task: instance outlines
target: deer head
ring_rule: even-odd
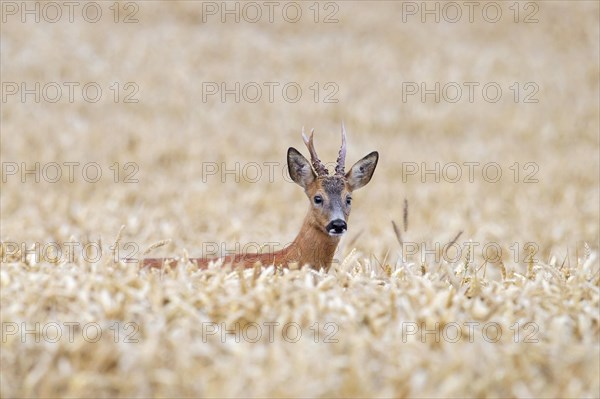
[[[291,146],[288,150],[287,157],[289,173],[293,181],[302,187],[310,201],[309,222],[313,227],[327,235],[338,238],[346,232],[348,219],[351,210],[352,196],[353,191],[366,185],[371,179],[377,165],[379,155],[375,150],[354,164],[349,171],[345,174],[346,134],[344,126],[342,123],[342,142],[335,168],[334,174],[330,176],[328,170],[319,159],[314,146],[313,138],[314,128],[308,139],[302,130],[303,139],[309,151],[311,158],[311,163],[297,150]]]

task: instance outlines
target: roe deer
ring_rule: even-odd
[[[293,263],[300,267],[307,264],[316,269],[329,268],[340,239],[347,229],[347,223],[351,208],[352,192],[370,182],[378,161],[379,155],[376,151],[370,153],[353,165],[349,172],[345,173],[346,136],[345,127],[342,123],[342,142],[334,172],[332,176],[317,156],[313,140],[314,128],[309,138],[302,132],[302,136],[311,156],[311,163],[296,148],[290,147],[287,153],[288,170],[293,181],[303,188],[309,200],[309,209],[299,233],[292,243],[280,251],[269,253],[241,254],[212,259],[204,258],[193,258],[189,260],[200,268],[206,268],[210,262],[222,259],[224,265],[230,264],[235,268],[239,267],[250,268],[259,263],[265,266],[272,265],[286,267]],[[142,266],[155,267],[172,266],[177,263],[177,259],[159,258],[145,258]]]

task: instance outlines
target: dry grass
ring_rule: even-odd
[[[93,105],[76,96],[74,102],[20,101],[17,95],[2,101],[2,161],[5,165],[59,162],[65,175],[57,184],[4,174],[0,196],[2,256],[0,271],[2,336],[0,397],[197,396],[596,397],[600,396],[599,235],[599,5],[595,2],[539,2],[538,24],[515,23],[508,3],[502,3],[504,17],[493,25],[476,16],[475,23],[422,23],[415,16],[402,23],[402,2],[339,2],[338,24],[313,23],[309,2],[304,4],[301,22],[220,23],[216,16],[203,23],[201,2],[139,2],[138,24],[113,23],[109,3],[102,3],[104,17],[95,25],[84,21],[24,24],[12,18],[1,24],[2,82],[98,82],[104,97]],[[329,271],[255,269],[242,272],[217,268],[199,272],[184,265],[173,271],[138,271],[136,264],[114,260],[132,255],[199,257],[211,242],[232,250],[236,243],[280,246],[293,240],[307,207],[302,191],[282,177],[287,146],[301,149],[300,127],[315,127],[316,148],[325,160],[335,160],[341,119],[348,130],[348,163],[376,149],[382,157],[371,183],[356,193],[348,236],[341,241],[336,266]],[[430,88],[436,82],[497,82],[503,90],[502,100],[447,103],[402,96],[402,82],[427,82]],[[202,97],[202,82],[298,82],[304,93],[299,102],[289,103],[278,97],[253,103]],[[456,183],[403,175],[408,162],[433,167],[434,163],[497,162],[504,174],[498,183],[485,182],[478,167],[472,183],[465,175]],[[207,167],[243,168],[253,162],[262,166],[263,176],[255,182],[232,175],[202,175]],[[138,103],[113,102],[110,85],[136,82]],[[535,82],[539,103],[515,103],[510,85]],[[37,260],[22,250],[54,242],[63,249],[61,258]],[[97,343],[75,327],[72,343],[65,323],[99,327],[103,334]],[[90,184],[81,177],[81,167],[91,161],[101,166],[102,180]],[[336,83],[338,103],[323,103],[326,82]],[[502,248],[501,257],[490,262],[481,252],[491,242]],[[138,183],[125,183],[127,161],[136,164]],[[237,335],[209,334],[220,324],[241,330]],[[287,342],[289,322],[303,331],[298,342]],[[537,166],[536,183],[524,183],[529,161]],[[72,183],[67,180],[65,162],[80,162]],[[255,322],[264,332],[258,342],[250,342]],[[271,182],[264,162],[278,162]],[[313,101],[313,82],[320,83],[320,102]],[[102,258],[90,261],[96,244],[103,249]],[[61,326],[62,338],[52,343],[55,325]],[[118,182],[113,182],[115,161],[121,166]],[[519,181],[514,183],[514,163],[519,162]],[[81,244],[70,252],[64,247],[69,241]],[[41,331],[23,335],[22,327],[36,328]],[[269,335],[267,323],[279,323]],[[125,342],[130,332],[138,342]],[[336,342],[323,342],[331,332]],[[25,245],[16,252],[13,243]]]

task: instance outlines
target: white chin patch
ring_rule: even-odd
[[[345,229],[343,232],[339,233],[337,233],[334,229],[330,229],[332,230],[329,230],[329,235],[331,236],[338,237],[336,236],[341,236],[345,233]]]

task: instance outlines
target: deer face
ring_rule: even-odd
[[[318,159],[312,143],[312,134],[310,140],[304,137],[311,154],[312,164],[298,151],[294,148],[289,148],[287,156],[288,167],[291,178],[304,189],[311,205],[310,222],[317,229],[333,237],[339,237],[346,232],[348,219],[351,208],[353,191],[367,184],[371,179],[378,161],[378,152],[372,152],[354,164],[349,172],[344,175],[345,141],[345,131],[343,131],[343,142],[335,174],[330,176],[327,170]]]

